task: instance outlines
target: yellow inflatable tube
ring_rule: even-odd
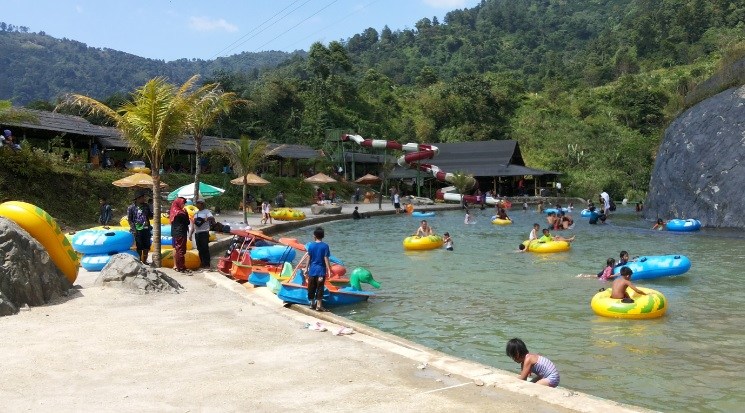
[[[170,225],[170,221],[167,213],[162,213],[160,217],[160,225]],[[125,216],[121,218],[119,222],[119,226],[125,227],[129,228],[128,216]],[[154,221],[153,219],[149,220],[149,221],[151,225],[155,225]]]
[[[626,289],[634,303],[623,303],[621,299],[616,299],[610,298],[611,291],[610,287],[595,294],[590,303],[591,307],[596,314],[601,316],[615,318],[642,319],[647,319],[660,317],[664,315],[667,309],[667,301],[663,294],[655,290],[641,287],[636,287],[647,295],[641,295],[630,289]]]
[[[304,220],[306,217],[304,212],[302,211],[289,208],[280,208],[270,211],[270,215],[273,219],[283,221]]]
[[[198,269],[201,265],[201,261],[197,250],[188,249],[185,254],[185,267],[188,269]],[[173,268],[175,264],[175,258],[173,254],[173,249],[167,249],[169,250],[164,250],[161,256],[161,268]]]
[[[442,247],[444,243],[444,241],[442,237],[438,235],[431,235],[424,237],[416,236],[412,236],[406,237],[403,241],[403,246],[405,250],[430,250]]]
[[[65,276],[71,284],[75,282],[78,272],[79,258],[68,239],[51,216],[43,210],[34,205],[18,201],[11,201],[0,204],[0,215],[13,221],[21,227],[43,245],[52,260],[58,268]]]
[[[512,220],[508,219],[504,219],[496,218],[493,221],[492,219],[492,223],[496,225],[508,225],[512,224]]]
[[[543,253],[547,253],[564,252],[570,250],[570,243],[566,241],[558,241],[540,242],[536,240],[531,241],[524,241],[523,243],[526,247],[528,252]]]

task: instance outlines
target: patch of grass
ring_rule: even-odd
[[[14,200],[27,202],[39,206],[55,218],[60,226],[66,231],[97,225],[100,196],[109,199],[114,210],[114,218],[116,222],[126,213],[127,206],[131,203],[134,188],[121,188],[111,185],[113,181],[126,177],[129,173],[123,170],[105,169],[90,170],[85,163],[67,163],[58,155],[35,149],[25,148],[20,151],[13,151],[3,148],[0,152],[0,202]],[[314,186],[304,182],[299,178],[264,176],[271,183],[262,187],[248,186],[251,192],[259,201],[264,197],[273,203],[278,191],[284,191],[287,205],[291,207],[306,206],[312,202],[315,191]],[[222,174],[205,174],[200,178],[204,182],[227,190],[223,195],[208,200],[208,207],[212,209],[233,210],[238,209],[242,195],[242,186],[229,183],[233,176]],[[170,186],[163,191],[163,195],[193,181],[193,175],[184,173],[168,173],[161,176],[161,180]],[[355,188],[346,183],[321,186],[327,194],[332,186],[341,198],[349,200]],[[171,204],[167,201],[163,201],[164,209]]]

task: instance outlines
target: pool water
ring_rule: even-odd
[[[492,209],[472,211],[476,224],[465,225],[462,211],[443,211],[427,220],[439,235],[448,230],[454,240],[455,252],[441,250],[409,252],[402,249],[402,240],[415,232],[420,220],[404,215],[341,221],[323,224],[332,254],[344,261],[349,271],[358,266],[367,267],[383,286],[369,303],[335,309],[334,313],[453,355],[472,360],[517,374],[520,367],[504,354],[506,341],[516,336],[524,340],[530,351],[549,357],[561,371],[561,386],[625,403],[663,411],[711,412],[740,410],[745,400],[745,351],[745,319],[741,264],[745,258],[745,239],[734,231],[703,230],[692,234],[650,230],[653,223],[639,219],[632,210],[622,208],[604,225],[591,225],[574,210],[575,229],[554,232],[563,236],[577,235],[570,252],[551,254],[516,253],[518,244],[526,239],[534,221],[544,226],[546,217],[534,211],[510,211],[514,224],[505,227],[491,224]],[[666,296],[669,306],[665,317],[649,320],[620,320],[595,316],[589,304],[592,297],[604,284],[596,279],[575,277],[580,273],[596,273],[604,267],[607,258],[618,258],[620,250],[627,250],[631,256],[682,254],[691,258],[692,270],[680,276],[641,281],[636,284],[658,290]],[[303,241],[312,239],[312,226],[291,233]]]

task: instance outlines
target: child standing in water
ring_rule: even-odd
[[[535,376],[531,381],[535,383],[552,387],[557,387],[559,383],[560,379],[559,371],[556,367],[548,358],[529,352],[524,342],[518,338],[513,338],[507,342],[505,354],[521,365],[521,372],[518,377],[522,380],[526,380],[532,372]]]
[[[453,241],[448,231],[443,234],[444,246],[444,248],[449,251],[453,251],[454,250],[453,245]]]
[[[615,266],[615,259],[611,258],[607,258],[607,264],[603,271],[602,271],[598,274],[598,278],[602,281],[606,281],[610,280],[613,276],[613,270]]]
[[[650,229],[657,230],[664,230],[665,228],[665,222],[660,218],[658,218],[656,224]]]

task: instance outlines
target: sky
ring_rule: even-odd
[[[385,25],[394,30],[413,29],[416,22],[423,18],[437,17],[441,23],[445,14],[452,10],[475,7],[481,0],[200,0],[127,0],[119,1],[97,0],[0,0],[0,21],[17,26],[25,26],[32,32],[43,32],[51,36],[79,41],[91,47],[109,48],[144,57],[168,61],[184,58],[212,59],[244,52],[307,50],[316,40],[326,44],[335,40],[344,40],[371,27],[380,32]]]

